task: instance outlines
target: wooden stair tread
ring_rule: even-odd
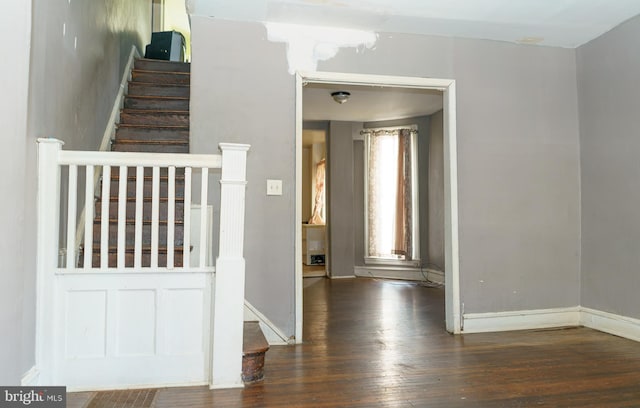
[[[179,96],[163,96],[159,95],[155,96],[156,95],[125,95],[126,98],[130,98],[149,99],[170,100],[190,100],[190,98],[189,97]]]
[[[125,108],[121,110],[121,112],[127,114],[125,113],[132,114],[130,113],[137,114],[170,114],[189,115],[189,110],[175,110],[153,109],[143,109],[129,108]]]
[[[243,340],[243,355],[262,353],[266,352],[269,348],[269,345],[265,338],[258,321],[244,321]]]
[[[186,66],[190,66],[190,62],[177,61],[173,61],[165,60],[140,57],[141,58],[136,58],[136,61],[145,62],[155,63],[162,64],[173,65]]]
[[[260,327],[259,322],[255,321],[245,321],[243,328],[243,346],[242,369],[242,380],[246,383],[254,383],[260,381],[264,378],[264,371],[265,355],[269,346]]]
[[[165,129],[170,130],[189,130],[189,126],[179,125],[151,125],[139,124],[123,123],[119,123],[116,128],[137,128],[155,130],[161,130]]]
[[[190,77],[190,72],[178,71],[164,71],[152,70],[140,68],[135,68],[132,70],[138,73],[155,74],[160,74],[165,75],[169,74],[182,75]]]
[[[164,139],[160,140],[156,139],[152,140],[138,139],[115,139],[112,143],[121,144],[131,144],[154,145],[186,145],[190,143],[184,140],[176,139]]]
[[[143,125],[136,123],[118,123],[117,128],[120,129],[128,128],[135,129],[161,130],[189,130],[189,126],[182,126],[160,125]]]
[[[168,83],[152,82],[151,82],[150,82],[129,81],[129,82],[130,87],[132,85],[138,87],[142,86],[159,87],[171,87],[190,88],[189,84]]]

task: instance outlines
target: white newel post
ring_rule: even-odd
[[[213,343],[210,388],[227,388],[243,386],[241,375],[242,367],[243,323],[245,272],[245,261],[243,255],[246,176],[246,156],[250,145],[222,143],[218,146],[222,152],[222,173],[221,178],[219,254],[216,263],[213,318]]]
[[[38,174],[37,207],[37,271],[36,348],[36,367],[39,372],[38,385],[59,385],[54,383],[54,354],[55,346],[54,342],[56,326],[54,319],[54,310],[55,272],[58,266],[59,236],[59,207],[60,171],[58,163],[58,158],[63,144],[61,140],[40,138],[38,142]]]

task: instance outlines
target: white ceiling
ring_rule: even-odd
[[[640,0],[241,0],[186,0],[191,13],[232,20],[304,24],[352,28],[378,32],[396,32],[474,38],[572,48],[579,46],[597,37],[630,18],[640,14]]]
[[[366,86],[343,86],[320,84],[307,84],[303,90],[303,120],[329,120],[362,122],[397,119],[426,115],[436,112],[442,108],[442,93],[434,90],[429,90],[398,88],[390,88]],[[336,91],[346,91],[351,93],[349,100],[343,104],[336,103],[331,97],[331,93]]]

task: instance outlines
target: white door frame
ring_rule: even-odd
[[[303,312],[302,228],[301,220],[302,210],[302,198],[300,193],[302,186],[302,142],[303,120],[303,86],[309,83],[374,86],[436,90],[443,91],[444,139],[445,226],[445,302],[446,330],[457,335],[461,330],[461,308],[459,268],[458,213],[457,158],[456,121],[456,100],[455,81],[447,79],[423,78],[323,72],[297,72],[296,77],[296,187],[295,232],[295,335],[296,343],[302,343]]]

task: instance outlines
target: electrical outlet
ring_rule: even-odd
[[[267,195],[278,195],[278,196],[282,195],[282,180],[274,180],[268,179],[267,182]]]

